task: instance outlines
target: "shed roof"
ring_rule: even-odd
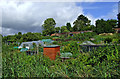
[[[32,45],[34,43],[38,44],[37,45],[41,44],[43,47],[44,43],[43,42],[39,40],[40,41],[36,41],[24,42],[21,43],[21,46],[23,46],[23,44],[27,44]]]
[[[47,46],[43,46],[46,47],[50,48],[55,47],[61,47],[58,45],[49,45]]]
[[[45,42],[51,42],[53,40],[49,39],[43,39],[40,41]]]
[[[80,45],[96,45],[90,41],[85,41]]]

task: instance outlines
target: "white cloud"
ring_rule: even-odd
[[[57,24],[56,26],[61,26],[66,24],[66,22],[70,22],[74,20],[78,15],[79,14],[83,14],[83,10],[79,5],[79,7],[74,3],[65,3],[67,2],[61,3],[53,3],[55,2],[51,3],[45,3],[47,2],[43,3],[37,2],[38,3],[32,2],[34,3],[30,2],[17,3],[15,2],[4,2],[2,5],[2,11],[3,15],[2,20],[4,30],[10,28],[11,29],[13,30],[10,30],[6,33],[4,33],[6,31],[3,31],[3,35],[4,34],[8,34],[12,32],[10,31],[16,30],[13,32],[19,31],[26,32],[30,31],[33,32],[37,31],[35,32],[40,32],[41,30],[41,28],[40,28],[44,20],[48,18],[54,18]]]
[[[2,30],[4,35],[13,34],[18,32],[21,31],[24,33],[27,32],[41,32],[42,29],[41,26],[46,19],[49,18],[54,18],[57,24],[56,27],[65,25],[68,22],[70,22],[73,27],[73,23],[77,18],[80,14],[84,14],[83,9],[85,9],[80,6],[76,6],[75,2],[44,2],[26,2],[21,2],[7,1],[9,2],[3,1],[4,2],[0,3],[0,6],[2,6],[2,22],[3,30]],[[116,7],[115,9],[114,7],[113,12],[109,13],[108,15],[95,18],[90,14],[84,15],[86,16],[91,20],[91,24],[94,24],[95,26],[95,21],[100,18],[114,18],[112,17],[116,16]],[[89,2],[91,0],[82,0],[83,2],[85,1]],[[93,2],[97,0],[92,0]]]
[[[10,28],[4,28],[3,26],[2,30],[4,33],[4,35],[14,35],[15,34],[15,30],[14,30]],[[2,32],[2,34],[3,34],[3,33]]]
[[[24,1],[28,1],[41,2],[118,2],[120,0],[22,0]],[[19,1],[17,0],[6,0],[7,1]],[[3,0],[1,0],[3,1],[5,1]]]

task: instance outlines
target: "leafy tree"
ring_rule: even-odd
[[[103,19],[99,20],[99,18],[96,22],[96,28],[95,32],[99,34],[99,33],[103,33],[104,31],[103,26],[104,28],[104,20]]]
[[[15,36],[16,35],[8,35],[7,37],[7,41],[15,42],[17,39]]]
[[[117,25],[117,20],[111,19],[112,20],[107,20],[108,23],[109,21],[109,24],[113,27],[111,28],[115,28]]]
[[[117,17],[118,19],[118,26],[120,29],[120,12],[117,16],[119,17]]]
[[[72,28],[70,23],[68,23],[67,22],[66,27],[69,31],[72,31]]]
[[[112,28],[114,24],[113,25],[112,21],[108,20],[106,21],[102,19],[100,21],[99,18],[96,22],[96,25],[95,32],[99,34],[102,33],[110,33],[115,31],[112,29]]]
[[[53,18],[49,18],[45,20],[43,25],[41,26],[44,28],[43,33],[43,35],[50,35],[55,32],[55,27],[56,23],[54,19]]]
[[[20,42],[25,41],[23,42],[28,41],[36,41],[40,39],[40,36],[35,33],[28,32],[25,34],[23,34],[21,40],[20,38]]]
[[[20,32],[19,31],[17,36],[16,34],[16,38],[19,40],[22,36],[22,33]]]
[[[47,35],[49,30],[43,30],[42,33],[43,36],[46,36]]]
[[[22,35],[22,33],[20,32],[18,32],[18,35]]]
[[[40,33],[34,33],[35,37],[40,40],[41,38],[42,40],[42,34]]]
[[[79,15],[81,16],[78,16],[77,20],[75,20],[73,24],[74,24],[73,29],[74,31],[78,31],[85,30],[83,29],[87,26],[90,26],[90,22],[92,21],[88,20],[88,18],[83,15]]]
[[[60,27],[56,27],[55,29],[55,33],[59,33],[60,29]]]
[[[66,26],[62,26],[61,29],[61,33],[68,32],[69,32],[69,31]]]
[[[95,26],[94,25],[90,25],[89,30],[95,31],[93,30],[95,30]]]
[[[2,38],[2,41],[5,42],[9,41],[14,42],[16,41],[22,43],[20,42],[32,41],[36,41],[42,39],[42,34],[40,33],[33,33],[29,32],[23,34],[23,36],[21,32],[18,32],[18,34],[5,36]]]

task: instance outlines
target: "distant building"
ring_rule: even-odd
[[[115,28],[116,33],[120,33],[120,28]]]
[[[52,36],[56,36],[67,35],[65,34],[72,36],[74,34],[76,34],[88,32],[94,32],[92,31],[80,31],[78,32],[72,32],[60,33],[55,33],[50,35]]]
[[[58,33],[53,33],[55,34],[51,34],[51,36],[60,36],[62,34]]]
[[[33,43],[34,43],[38,46],[40,43],[42,47],[43,45],[44,47],[44,45],[43,41],[39,40],[40,41],[34,41],[26,42],[22,42],[20,46],[17,48],[20,48],[18,49],[23,48],[24,44],[27,49],[33,48]]]

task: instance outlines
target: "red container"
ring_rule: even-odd
[[[60,54],[60,46],[56,45],[48,45],[50,46],[45,46],[43,49],[43,53],[44,55],[49,57],[51,60],[55,60],[57,54],[57,52],[59,56]]]

